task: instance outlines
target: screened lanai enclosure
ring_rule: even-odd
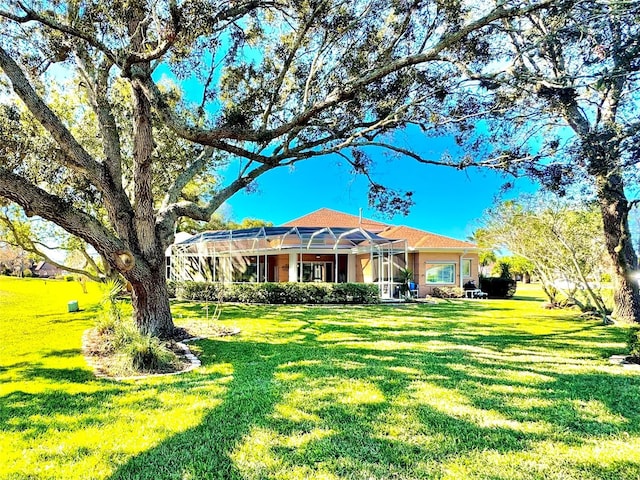
[[[167,261],[167,276],[172,281],[199,281],[228,283],[239,282],[341,282],[376,283],[379,287],[381,298],[390,298],[397,296],[400,283],[400,270],[407,265],[407,240],[391,240],[360,228],[270,227],[260,227],[247,229],[204,232],[172,245]]]

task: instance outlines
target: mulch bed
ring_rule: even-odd
[[[134,372],[130,375],[124,376],[114,373],[114,366],[117,361],[117,354],[110,350],[104,338],[94,329],[87,330],[83,338],[82,350],[87,362],[94,370],[96,377],[117,379],[117,380],[184,373],[200,366],[200,362],[187,346],[186,342],[203,339],[236,335],[240,333],[240,329],[218,325],[204,325],[200,322],[189,322],[183,326],[176,327],[173,338],[162,341],[163,345],[173,352],[178,359],[176,363],[158,371]]]

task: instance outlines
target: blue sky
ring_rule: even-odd
[[[461,171],[448,167],[424,165],[408,159],[388,159],[378,154],[373,169],[375,180],[395,188],[413,191],[415,204],[408,216],[396,215],[387,219],[368,206],[366,180],[351,174],[349,166],[336,156],[302,161],[293,169],[283,169],[270,172],[259,178],[257,191],[253,193],[239,192],[227,202],[227,212],[236,222],[248,217],[268,220],[277,225],[324,207],[355,215],[363,208],[363,216],[399,225],[405,225],[456,238],[464,239],[474,231],[484,210],[491,206],[502,185],[507,181],[514,181],[513,177],[505,177],[488,170],[472,169]],[[439,156],[447,147],[449,141],[413,136],[408,141],[423,142],[432,157]],[[537,188],[527,179],[515,180],[515,188],[505,194],[505,198],[517,197],[520,192],[531,192]]]
[[[515,198],[521,192],[531,192],[538,188],[526,179],[517,180],[485,169],[470,169],[462,171],[450,167],[423,165],[409,159],[388,158],[378,150],[377,154],[367,152],[375,161],[372,171],[375,181],[396,189],[413,192],[414,206],[408,216],[396,215],[388,218],[368,206],[368,184],[364,178],[352,176],[350,166],[336,155],[302,161],[291,169],[285,167],[269,172],[257,180],[257,191],[250,193],[243,191],[233,196],[221,210],[224,215],[236,221],[249,217],[265,220],[278,225],[324,207],[356,215],[362,207],[363,216],[397,225],[405,225],[464,240],[475,230],[484,211],[491,206],[506,181],[513,182],[516,186],[502,197]],[[402,131],[395,135],[394,144],[416,151],[431,159],[438,159],[446,150],[454,160],[463,153],[457,152],[451,138],[436,139],[427,137],[417,130]],[[203,86],[192,77],[180,82],[188,100],[199,104]],[[156,80],[177,81],[168,68],[161,64],[154,73]],[[228,170],[231,180],[238,169],[232,163]]]

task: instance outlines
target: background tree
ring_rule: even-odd
[[[571,204],[547,196],[523,198],[519,201],[505,201],[485,213],[483,229],[487,241],[492,241],[496,247],[505,248],[530,263],[552,305],[560,303],[559,293],[585,310],[595,308],[604,318],[609,312],[603,300],[600,283],[605,273],[609,273],[611,265],[606,259],[600,214],[594,206]]]
[[[356,172],[370,178],[370,202],[379,208],[403,212],[411,205],[411,192],[390,192],[368,173],[371,162],[362,147],[381,148],[430,162],[414,152],[393,147],[391,133],[412,124],[426,126],[431,112],[443,102],[440,78],[443,74],[441,57],[476,30],[514,15],[522,15],[553,3],[549,0],[531,3],[509,0],[478,8],[477,2],[401,1],[374,0],[246,1],[197,0],[180,3],[171,0],[99,2],[3,0],[0,5],[0,65],[7,88],[0,96],[4,103],[0,126],[0,194],[23,207],[27,215],[40,215],[87,242],[132,284],[134,316],[140,331],[169,337],[173,330],[164,274],[164,251],[172,240],[177,220],[183,216],[206,222],[225,200],[270,170],[333,153],[341,155]],[[221,178],[219,166],[232,162],[236,173],[232,178]],[[195,182],[207,188],[193,196],[188,187]],[[56,101],[67,93],[77,99],[70,102]],[[216,182],[202,182],[212,175]]]
[[[208,222],[198,222],[188,218],[181,218],[178,224],[177,230],[193,234],[199,232],[215,230],[222,230],[245,229],[266,226],[273,226],[273,222],[252,218],[245,218],[238,222],[234,221],[230,216],[217,212],[213,214]]]
[[[101,281],[110,273],[103,269],[103,263],[95,257],[95,253],[91,254],[86,243],[52,224],[37,217],[27,219],[22,212],[14,205],[8,205],[0,208],[0,236],[6,244],[16,247],[35,259],[41,259],[54,266],[72,273],[83,275],[95,281]]]
[[[496,263],[492,272],[493,275],[500,276],[502,271],[501,265],[507,265],[509,273],[515,276],[519,276],[522,281],[529,283],[531,274],[534,272],[535,268],[532,262],[523,257],[516,255],[511,256],[504,256],[499,258]]]
[[[640,158],[640,124],[637,113],[640,96],[640,3],[614,0],[557,1],[552,8],[505,20],[472,33],[455,54],[442,56],[443,60],[456,67],[471,84],[446,86],[450,107],[441,113],[440,122],[443,129],[456,123],[457,141],[474,152],[467,164],[491,164],[512,173],[529,175],[554,191],[563,192],[570,185],[578,185],[586,195],[595,195],[600,210],[607,253],[614,267],[615,297],[615,314],[618,318],[640,321],[640,297],[634,273],[637,268],[637,259],[629,229],[628,215],[635,201],[628,198]]]
[[[25,269],[28,269],[32,267],[35,261],[28,253],[18,247],[10,245],[3,241],[0,241],[0,275],[13,275],[21,277]]]
[[[479,275],[482,277],[486,277],[490,275],[491,271],[490,267],[494,265],[498,257],[495,250],[496,246],[492,243],[492,239],[488,238],[486,232],[481,228],[477,228],[468,238],[469,241],[476,244],[479,248],[478,258],[479,260]]]

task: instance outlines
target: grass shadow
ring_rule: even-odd
[[[54,382],[85,383],[96,380],[92,371],[86,368],[49,368],[37,365],[30,365],[26,368],[22,369],[19,373],[22,379],[31,380],[45,380]]]
[[[533,364],[503,352],[516,345],[539,342],[543,349],[559,348],[567,337],[597,328],[589,324],[565,333],[565,337],[505,334],[488,337],[467,332],[467,350],[453,349],[434,351],[425,348],[434,338],[411,334],[397,336],[400,344],[411,344],[411,348],[379,349],[372,341],[389,338],[394,329],[388,326],[364,327],[338,319],[328,323],[320,318],[330,314],[319,307],[313,313],[319,320],[306,320],[285,335],[293,341],[274,343],[241,340],[200,342],[205,366],[214,362],[230,363],[234,374],[220,405],[208,412],[197,426],[175,435],[121,465],[110,479],[196,478],[269,478],[281,476],[352,478],[436,477],[441,462],[482,451],[504,454],[529,451],[535,444],[554,441],[577,446],[596,438],[604,439],[620,433],[639,434],[640,416],[638,409],[625,409],[622,405],[638,397],[639,378],[595,373],[558,374],[547,363]],[[610,396],[610,389],[630,388],[632,392],[620,401]],[[326,335],[332,332],[353,338],[350,342],[337,342]],[[449,343],[459,345],[463,331],[454,331]],[[483,357],[486,351],[497,351],[502,361]],[[296,312],[281,321],[300,320]],[[589,343],[584,350],[598,350]],[[464,330],[462,323],[453,329]]]
[[[268,306],[224,305],[220,325],[240,325],[241,335],[192,343],[204,367],[182,376],[120,383],[92,380],[87,369],[73,367],[78,350],[61,341],[42,353],[40,360],[6,365],[6,376],[21,386],[0,398],[0,431],[27,440],[21,450],[44,445],[32,458],[33,465],[53,462],[57,478],[63,478],[84,461],[87,476],[116,479],[351,478],[439,478],[456,473],[459,478],[514,478],[512,470],[490,466],[488,458],[504,458],[521,478],[549,478],[548,473],[574,478],[639,478],[638,458],[604,462],[585,454],[555,458],[542,451],[551,445],[578,452],[595,444],[610,456],[618,438],[637,443],[640,436],[640,377],[604,364],[601,357],[621,343],[621,331],[558,314],[531,310],[512,312],[526,301],[515,300],[507,302],[475,301],[394,306]],[[185,316],[203,319],[202,305],[174,305]],[[23,477],[38,476],[37,467],[26,466]],[[66,452],[57,447],[67,443],[74,447]],[[87,437],[73,444],[86,431]]]
[[[0,397],[0,430],[18,432],[25,438],[37,438],[52,429],[66,430],[70,431],[105,422],[105,413],[102,408],[116,396],[122,394],[122,388],[108,388],[92,394],[78,393],[71,393],[59,390],[53,390],[35,393],[16,391]]]
[[[273,346],[254,344],[249,348],[239,348],[236,344],[206,340],[199,342],[202,362],[211,362],[214,357],[230,361],[233,365],[233,379],[228,384],[220,406],[207,413],[198,425],[166,440],[159,445],[131,459],[119,468],[110,478],[114,479],[203,478],[218,478],[222,479],[243,478],[230,458],[230,454],[241,438],[249,433],[252,427],[263,423],[279,399],[279,390],[273,382],[273,375],[280,353]],[[207,378],[193,376],[192,382],[199,383]],[[182,388],[180,382],[171,388]]]

